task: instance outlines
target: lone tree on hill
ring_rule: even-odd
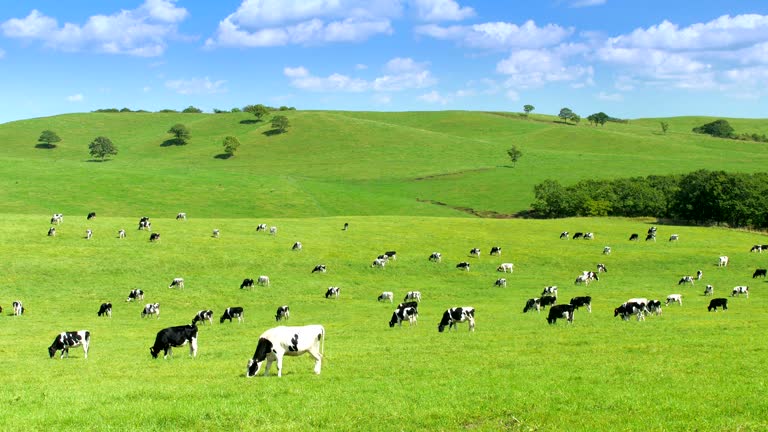
[[[290,125],[288,118],[285,116],[279,115],[272,118],[272,128],[277,130],[279,133],[283,133],[287,131],[287,129]]]
[[[256,118],[258,122],[266,115],[270,113],[269,108],[262,104],[255,105],[248,105],[243,108],[243,111],[253,114]]]
[[[662,133],[666,134],[669,128],[669,124],[667,122],[661,121],[660,124],[661,130],[662,128]]]
[[[55,143],[61,142],[61,139],[56,132],[49,130],[44,130],[38,139],[39,142],[46,143],[50,147],[55,147]]]
[[[507,153],[514,167],[516,163],[522,155],[522,153],[516,146],[512,146],[511,148],[507,150]]]
[[[533,105],[527,104],[523,106],[523,108],[526,115],[527,115],[534,110],[535,110],[535,107]]]
[[[559,119],[560,118],[567,123],[569,119],[572,119],[575,114],[574,115],[573,111],[569,108],[566,107],[561,109],[558,115]]]
[[[234,156],[234,154],[240,145],[239,141],[236,137],[232,136],[226,136],[223,141],[224,152],[230,157]]]
[[[95,158],[99,158],[103,161],[107,156],[111,155],[115,155],[118,153],[117,149],[109,138],[103,136],[99,136],[92,141],[89,145],[89,150],[91,155]]]
[[[191,137],[189,129],[185,125],[181,124],[174,124],[168,131],[168,133],[173,134],[178,144],[187,144],[187,142]]]

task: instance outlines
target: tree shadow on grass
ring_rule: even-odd
[[[88,159],[90,160],[86,160],[86,162],[93,163],[101,163],[110,161],[110,159]]]
[[[272,136],[282,134],[280,133],[284,133],[278,129],[273,129],[263,132],[262,134],[266,136]]]
[[[233,156],[234,155],[226,153],[222,153],[214,156],[215,159],[227,160]]]
[[[250,119],[244,119],[246,120],[242,120],[238,123],[243,124],[255,124],[260,122],[260,120]]]
[[[180,146],[187,145],[185,144],[187,143],[180,139],[173,138],[171,139],[165,140],[164,142],[159,145],[162,147],[176,146]]]
[[[46,143],[39,143],[35,145],[35,148],[40,149],[48,149],[48,150],[57,148],[58,147],[54,144]]]

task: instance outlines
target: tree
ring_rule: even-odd
[[[99,136],[92,141],[89,145],[90,155],[96,158],[99,158],[103,161],[107,156],[111,155],[115,155],[118,153],[117,149],[109,138],[103,136]]]
[[[61,138],[57,134],[56,132],[49,130],[44,130],[38,139],[39,142],[46,143],[48,147],[55,147],[55,143],[60,142]]]
[[[568,120],[572,118],[574,114],[572,110],[571,109],[566,107],[561,109],[558,115],[558,117],[565,121],[567,123]]]
[[[241,108],[237,107],[235,107],[230,110],[233,113],[237,113],[242,112]]]
[[[511,148],[507,150],[507,153],[514,167],[515,164],[519,159],[522,155],[522,153],[516,146],[512,146]]]
[[[256,118],[259,122],[263,116],[269,114],[269,108],[262,104],[255,105],[248,105],[242,109],[244,111],[253,114]]]
[[[577,114],[573,113],[570,118],[574,121],[575,124],[577,124],[581,121],[581,117]]]
[[[185,125],[181,124],[175,124],[169,129],[167,133],[173,134],[177,143],[182,145],[187,144],[187,142],[191,137],[189,129]]]
[[[720,119],[713,122],[692,129],[693,132],[697,133],[708,134],[715,137],[725,138],[729,138],[733,136],[734,130],[726,120]]]
[[[230,157],[234,156],[235,151],[239,148],[240,144],[239,140],[233,136],[226,136],[223,141],[224,152]]]
[[[290,125],[288,118],[285,116],[279,115],[272,118],[272,128],[278,130],[279,133],[284,133]]]
[[[182,113],[202,113],[202,110],[198,108],[193,106],[189,106],[182,111]]]
[[[669,124],[666,122],[662,121],[660,122],[660,126],[661,128],[663,133],[666,134],[669,128]]]
[[[535,110],[535,107],[533,105],[527,104],[523,106],[523,108],[526,115],[527,115],[534,110]]]

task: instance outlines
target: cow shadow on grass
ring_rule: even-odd
[[[232,157],[234,155],[226,153],[222,153],[214,156],[215,159],[226,160]]]
[[[186,142],[180,139],[173,138],[171,139],[165,140],[164,142],[160,144],[161,147],[180,146],[186,145]]]
[[[48,150],[57,148],[58,147],[54,144],[44,143],[39,143],[35,145],[35,148],[40,149],[46,149]]]

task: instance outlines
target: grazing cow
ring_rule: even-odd
[[[146,230],[151,231],[151,223],[149,217],[143,216],[145,217],[141,217],[138,225],[138,229],[141,230]]]
[[[655,234],[657,231],[657,229],[654,225],[647,230],[647,234]]]
[[[212,237],[215,238],[219,238],[220,236],[220,230],[218,229],[213,229],[212,233]]]
[[[56,231],[55,227],[50,227],[47,233],[48,236],[56,236]]]
[[[265,231],[267,229],[267,225],[263,223],[259,224],[258,225],[256,231]]]
[[[284,319],[287,320],[290,318],[290,313],[289,306],[287,305],[283,305],[279,307],[278,307],[276,311],[275,317],[276,321],[280,321]]]
[[[262,276],[259,276],[256,282],[256,284],[260,286],[264,286],[269,287],[270,285],[270,281],[269,277],[265,275],[260,275]]]
[[[572,239],[577,239],[585,237],[583,232],[576,232],[572,237]]]
[[[568,239],[569,235],[569,233],[570,232],[566,231],[561,232],[559,239]]]
[[[768,269],[756,269],[753,274],[752,277],[753,279],[758,277],[762,277],[765,278],[768,271]]]
[[[410,326],[417,324],[418,311],[416,307],[404,307],[402,308],[398,308],[394,311],[392,316],[389,322],[389,327],[392,328],[396,323],[402,328],[402,321],[408,320]]]
[[[603,254],[606,255],[612,254],[611,253],[611,247],[607,246],[605,246],[603,250]]]
[[[120,229],[118,232],[118,238],[125,238],[126,234],[126,231],[124,229]]]
[[[689,283],[692,285],[694,285],[694,279],[692,276],[688,275],[686,276],[684,276],[679,280],[678,285],[683,285],[681,284]]]
[[[622,320],[628,321],[632,315],[636,316],[638,321],[645,321],[644,311],[647,310],[645,304],[640,304],[632,302],[628,302],[623,304],[614,310],[614,317],[621,316]]]
[[[377,259],[385,261],[388,261],[388,256],[384,254],[382,254],[377,256]]]
[[[433,252],[429,257],[429,261],[434,262],[441,262],[441,257],[442,259],[441,253],[437,252]]]
[[[450,308],[445,311],[441,320],[438,326],[438,331],[442,333],[447,325],[449,330],[450,331],[455,325],[458,331],[458,324],[467,321],[470,332],[473,332],[475,328],[475,311],[474,307],[465,306],[463,307],[458,307]]]
[[[51,225],[52,224],[58,224],[62,222],[63,222],[63,214],[58,213],[54,213],[50,220]]]
[[[669,238],[669,242],[676,241],[679,239],[679,235],[677,234],[671,234]]]
[[[20,316],[24,314],[25,310],[21,301],[17,300],[12,303],[13,311],[13,315],[16,316]]]
[[[301,251],[303,246],[301,242],[298,241],[293,244],[292,249],[294,251]]]
[[[405,296],[403,301],[414,300],[412,301],[420,302],[422,298],[420,291],[408,291]]]
[[[512,273],[514,268],[514,264],[512,263],[503,263],[498,266],[497,271],[500,272],[508,272]]]
[[[149,236],[149,240],[150,242],[154,242],[160,239],[160,233],[151,233],[150,238]]]
[[[507,285],[507,280],[504,278],[500,278],[495,281],[494,286],[502,287],[506,287]]]
[[[597,273],[589,271],[584,271],[581,275],[577,276],[574,283],[578,285],[582,284],[588,285],[591,280],[599,281],[599,277],[598,277]]]
[[[106,316],[110,318],[111,318],[112,314],[112,304],[109,302],[101,304],[98,313],[97,311],[97,316],[101,317],[102,316]]]
[[[597,271],[598,273],[603,272],[607,272],[607,269],[605,265],[601,263],[598,263],[597,266]]]
[[[591,232],[588,232],[584,233],[583,239],[587,240],[591,240],[594,239],[594,234]]]
[[[247,288],[252,288],[254,285],[254,280],[250,278],[245,278],[242,282],[240,288],[240,289]]]
[[[143,290],[139,289],[134,289],[129,292],[129,295],[125,302],[129,302],[135,300],[143,300],[144,296],[144,294]]]
[[[705,288],[704,292],[704,296],[712,296],[714,290],[712,285],[707,285]]]
[[[647,305],[646,307],[648,311],[649,314],[660,315],[662,314],[662,308],[660,300],[650,300]]]
[[[545,308],[548,306],[555,305],[557,301],[557,297],[555,296],[543,296],[539,299],[538,303],[541,308]]]
[[[743,294],[748,298],[749,298],[749,290],[748,286],[737,286],[733,288],[732,293],[732,297],[735,296]]]
[[[152,303],[150,304],[146,304],[144,308],[141,313],[141,318],[146,318],[147,316],[154,315],[158,320],[159,318],[160,311],[160,307],[159,303]]]
[[[165,359],[172,354],[172,348],[182,346],[189,343],[190,347],[190,354],[193,358],[196,357],[198,346],[197,340],[198,328],[194,325],[185,325],[181,326],[176,326],[163,329],[158,332],[153,346],[149,348],[151,354],[153,358],[157,358],[160,351],[163,351]]]
[[[68,357],[69,349],[74,347],[83,346],[84,358],[87,359],[88,355],[90,340],[90,332],[86,330],[77,331],[63,332],[56,336],[52,344],[48,348],[50,358],[53,358],[58,350],[61,350],[60,358]]]
[[[386,292],[382,292],[377,298],[377,301],[380,301],[389,300],[392,304],[394,295],[393,292],[388,291],[384,291]]]
[[[675,302],[682,306],[682,295],[680,294],[671,294],[667,296],[665,305],[669,305],[670,303]]]
[[[639,239],[639,234],[637,233],[632,233],[629,239],[629,241],[638,241]]]
[[[387,261],[386,259],[378,258],[372,262],[371,267],[376,267],[385,268],[386,263]]]
[[[460,263],[456,265],[456,268],[462,269],[466,271],[469,271],[470,269],[470,263],[466,262],[460,262]]]
[[[325,328],[321,325],[308,325],[300,327],[279,326],[265,331],[260,337],[253,358],[248,361],[247,365],[246,376],[251,377],[256,375],[261,371],[263,363],[266,359],[266,366],[264,370],[264,376],[268,375],[272,363],[277,361],[278,377],[282,377],[283,356],[298,356],[308,352],[315,359],[314,374],[320,374],[325,334]]]
[[[722,310],[726,310],[728,309],[727,305],[728,299],[726,298],[713,298],[710,302],[708,306],[708,312],[714,311],[716,312],[718,307],[721,307]]]
[[[211,326],[212,324],[213,314],[213,310],[201,310],[197,312],[197,314],[193,317],[192,322],[193,327],[198,322],[203,322],[208,321]]]
[[[703,272],[701,270],[697,270],[696,279],[697,280],[701,280],[703,276]]]
[[[92,230],[87,228],[85,238],[87,239],[91,239],[92,237]]]
[[[396,260],[397,258],[397,256],[396,251],[387,251],[383,254],[388,258],[386,259]]]
[[[96,217],[96,213],[94,212],[89,212],[87,216],[87,220],[90,220]]]
[[[316,265],[311,272],[311,273],[320,272],[324,273],[327,271],[326,266],[327,265],[321,264],[320,265]]]
[[[575,297],[571,299],[569,303],[574,306],[577,311],[581,307],[586,307],[589,313],[591,313],[591,303],[592,299],[591,296],[578,296],[580,297]]]
[[[762,252],[762,250],[761,245],[754,245],[750,250],[750,252]],[[53,219],[52,218],[51,223],[53,223]]]
[[[527,313],[528,310],[534,309],[538,312],[540,313],[541,306],[540,303],[540,299],[538,298],[531,298],[526,301],[526,305],[524,306],[523,313]]]
[[[473,248],[469,251],[469,255],[474,257],[479,258],[481,253],[480,249],[478,248]]]
[[[168,288],[174,288],[174,287],[182,289],[184,288],[184,279],[179,277],[173,279],[171,283],[169,284]]]
[[[399,303],[396,308],[398,309],[407,307],[411,307],[418,308],[418,302],[414,301],[409,301],[407,302]]]
[[[491,248],[490,253],[491,256],[498,255],[500,256],[502,252],[502,248],[498,246],[495,246]]]
[[[632,298],[628,300],[624,303],[634,303],[641,306],[642,308],[646,308],[649,301],[647,298]]]
[[[181,212],[177,214],[176,219],[177,220],[186,220],[187,217],[185,212]]]
[[[725,267],[728,265],[729,261],[729,257],[727,256],[720,256],[719,259],[718,266],[721,267]]]
[[[329,286],[325,294],[325,298],[327,299],[332,297],[336,299],[338,298],[340,293],[340,289],[339,287],[331,286],[330,288]]]
[[[343,229],[341,230],[346,231],[347,231],[349,227],[349,223],[344,223]]]
[[[555,297],[557,297],[557,294],[558,290],[557,286],[546,286],[542,292],[541,295],[543,296],[547,294],[551,294]]]
[[[231,323],[233,318],[237,318],[238,322],[240,323],[244,321],[243,308],[241,307],[229,307],[225,309],[223,314],[220,319],[220,324],[227,320]]]
[[[565,318],[569,323],[573,323],[575,307],[571,304],[561,304],[559,305],[554,305],[549,311],[547,319],[548,324],[555,324],[558,318]]]
[[[269,234],[275,236],[277,232],[277,227],[275,226],[271,226],[269,230]]]
[[[645,240],[646,242],[650,240],[656,241],[656,237],[655,233],[649,233],[648,235],[647,233]]]

